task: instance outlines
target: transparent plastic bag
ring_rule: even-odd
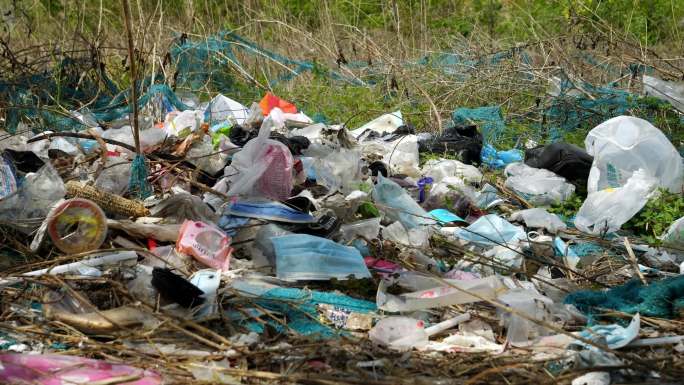
[[[591,168],[587,185],[587,191],[591,193],[610,188],[617,188],[625,185],[635,171],[642,169],[647,176],[655,177],[659,187],[664,187],[675,193],[681,193],[684,174],[682,159],[677,150],[660,130],[647,121],[639,118],[627,116],[618,116],[602,123],[590,131],[585,140],[585,146],[588,153],[595,158]]]
[[[26,233],[31,233],[39,227],[47,215],[54,203],[64,198],[65,192],[65,187],[61,178],[54,168],[49,164],[47,164],[35,173],[31,173],[27,174],[23,182],[16,192],[0,200],[0,221],[7,225],[14,227]]]
[[[684,217],[677,220],[671,224],[661,238],[664,246],[674,247],[684,249]]]
[[[380,218],[372,218],[343,225],[340,228],[340,232],[344,241],[349,242],[359,237],[368,240],[372,240],[377,238],[380,230]]]
[[[387,178],[379,175],[377,184],[375,185],[373,197],[376,202],[387,207],[379,207],[393,221],[399,220],[405,228],[410,229],[420,226],[428,225],[432,225],[437,222],[430,218],[428,213],[410,197],[404,189],[396,183]]]
[[[621,225],[625,223],[641,210],[658,183],[657,179],[648,175],[642,170],[636,170],[631,176],[625,185],[616,189],[611,188],[589,193],[579,210],[574,221],[575,226],[580,230],[587,233],[598,234],[614,232],[620,229]]]
[[[131,162],[122,157],[108,157],[103,169],[95,181],[95,186],[100,190],[114,194],[123,195],[128,189],[129,182],[131,171]]]
[[[553,305],[553,301],[535,291],[515,288],[498,297],[499,301],[521,313],[538,320],[545,321],[551,321],[551,314],[548,308]],[[500,310],[499,315],[503,322],[507,330],[507,339],[513,346],[523,346],[527,345],[535,339],[549,334],[549,330],[541,326],[515,314],[506,312]]]
[[[663,80],[658,78],[646,75],[643,75],[644,92],[659,99],[667,101],[680,111],[684,113],[684,82],[676,82]]]
[[[574,185],[567,183],[565,179],[548,170],[530,167],[522,163],[512,163],[505,167],[506,181],[504,185],[514,191],[524,199],[533,205],[542,206],[549,206],[564,201],[574,193],[575,189]]]
[[[359,152],[355,150],[342,149],[331,152],[323,158],[314,161],[314,169],[317,183],[326,187],[329,194],[338,191],[340,191],[346,194],[354,190],[358,187],[361,166],[360,162],[361,156]]]

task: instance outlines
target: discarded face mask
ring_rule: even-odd
[[[371,276],[359,251],[353,247],[344,246],[327,239],[305,234],[294,234],[271,238],[274,247],[276,258],[276,272],[279,279],[290,281],[305,280],[327,280],[333,278],[342,280],[352,276],[358,278],[367,278]]]
[[[557,256],[563,257],[564,261],[569,268],[575,269],[580,261],[580,257],[559,237],[555,237],[553,243],[555,252]]]
[[[242,199],[231,202],[225,209],[223,213],[232,215],[279,222],[294,223],[316,223],[316,218],[310,214],[301,212],[279,202],[260,199]]]
[[[606,325],[595,325],[581,332],[580,336],[586,339],[595,341],[601,344],[605,344],[611,349],[618,349],[626,346],[636,339],[638,337],[640,328],[640,317],[638,312],[632,319],[629,325],[625,327],[616,324]],[[571,343],[589,348],[589,345],[577,340]]]
[[[70,384],[106,383],[111,384],[125,382],[126,385],[162,385],[162,377],[154,371],[141,369],[126,365],[111,363],[104,361],[73,356],[49,354],[0,354],[0,382],[8,384],[25,383],[45,385]]]
[[[217,291],[220,285],[221,279],[221,271],[212,269],[204,269],[196,272],[190,277],[189,281],[203,292],[204,301],[197,313],[197,317],[204,317],[212,315],[216,313],[218,309],[217,298]]]
[[[230,243],[231,239],[219,229],[205,223],[186,220],[181,227],[178,240],[176,244],[177,250],[194,257],[199,261],[210,267],[225,271],[229,269],[231,250]]]
[[[480,218],[469,226],[465,228],[456,229],[454,236],[460,239],[474,243],[483,246],[491,246],[512,243],[516,243],[517,241],[525,238],[525,232],[523,228],[518,226],[513,225],[499,216],[493,214],[489,214]]]

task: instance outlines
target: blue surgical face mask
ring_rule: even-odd
[[[302,280],[327,280],[332,278],[345,279],[351,276],[358,278],[367,278],[371,276],[360,253],[356,248],[341,245],[333,241],[323,238],[305,234],[293,234],[271,238],[276,253],[276,272],[279,279],[291,281]]]
[[[316,222],[316,218],[306,213],[302,212],[276,201],[263,200],[259,199],[253,200],[241,200],[231,203],[225,208],[224,213],[236,216],[254,218],[281,222],[296,223],[312,223]]]

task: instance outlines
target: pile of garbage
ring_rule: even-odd
[[[588,133],[584,148],[561,142],[519,150],[494,150],[466,110],[455,111],[452,124],[439,134],[417,133],[398,111],[382,115],[358,128],[316,123],[293,104],[270,93],[248,107],[221,94],[204,103],[183,101],[187,109],[178,109],[162,97],[148,100],[134,132],[130,117],[106,122],[84,113],[78,119],[88,128],[79,132],[43,132],[35,136],[9,135],[0,144],[0,217],[2,253],[0,281],[0,380],[4,383],[124,383],[128,384],[289,382],[296,383],[404,383],[425,377],[432,383],[527,383],[538,381],[594,385],[628,381],[680,381],[682,374],[684,303],[684,238],[680,218],[662,236],[659,246],[650,246],[620,229],[663,189],[682,194],[684,169],[679,152],[656,126],[637,117],[620,116],[604,121]],[[578,188],[588,192],[575,218],[556,215],[548,209],[571,198]],[[152,112],[165,111],[158,121]]]

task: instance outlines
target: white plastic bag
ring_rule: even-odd
[[[175,112],[172,112],[167,115],[164,124],[164,129],[168,135],[180,137],[180,136],[184,136],[199,129],[203,119],[204,112],[200,110],[186,110],[179,113]]]
[[[205,112],[205,114],[210,124],[221,122],[228,120],[239,125],[243,125],[249,114],[249,109],[240,103],[221,94],[219,94],[211,100]]]
[[[456,160],[442,159],[434,159],[428,161],[423,165],[422,172],[424,176],[433,178],[433,182],[437,183],[449,177],[455,177],[463,179],[466,183],[481,183],[483,176],[477,167],[470,165],[468,165]]]
[[[228,192],[229,196],[243,195],[253,197],[265,197],[277,200],[284,200],[288,198],[292,189],[293,181],[292,169],[294,162],[292,155],[287,146],[275,140],[269,139],[271,128],[280,126],[285,123],[273,117],[273,110],[271,114],[263,123],[257,137],[249,141],[240,152],[234,156],[230,168],[236,173],[230,177],[231,187]]]
[[[667,230],[661,238],[664,246],[674,247],[684,249],[684,217],[677,220],[671,224]]]
[[[656,178],[648,175],[642,170],[638,170],[633,173],[624,186],[617,188],[608,188],[595,192],[590,192],[577,214],[574,223],[577,228],[583,232],[597,234],[616,231],[626,222],[639,212],[647,202],[650,195],[654,190],[658,182]]]
[[[405,135],[391,141],[386,141],[382,139],[377,139],[360,143],[365,158],[375,160],[381,158],[382,162],[388,165],[392,174],[402,174],[417,178],[420,176],[419,161],[418,136],[414,135]]]
[[[530,167],[523,163],[512,163],[505,167],[505,173],[507,177],[505,184],[506,187],[513,190],[524,199],[533,205],[542,206],[547,206],[564,201],[572,195],[575,189],[573,185],[566,182],[565,178],[559,176],[549,170]]]
[[[550,213],[542,208],[533,208],[515,212],[511,215],[510,220],[515,221],[523,221],[527,227],[538,228],[543,228],[551,233],[555,234],[560,230],[565,230],[567,227],[564,222],[560,220],[557,215]]]
[[[608,120],[597,126],[589,132],[585,141],[586,151],[595,158],[590,171],[587,187],[589,193],[595,192],[608,188],[617,188],[625,185],[635,171],[641,169],[649,176],[656,177],[658,186],[664,187],[675,193],[681,193],[684,170],[681,157],[675,148],[661,131],[645,120],[634,117],[620,116]]]
[[[365,132],[374,131],[380,134],[387,133],[391,133],[404,124],[402,114],[400,110],[394,112],[385,114],[367,123],[361,127],[350,132],[355,138],[360,139]]]

